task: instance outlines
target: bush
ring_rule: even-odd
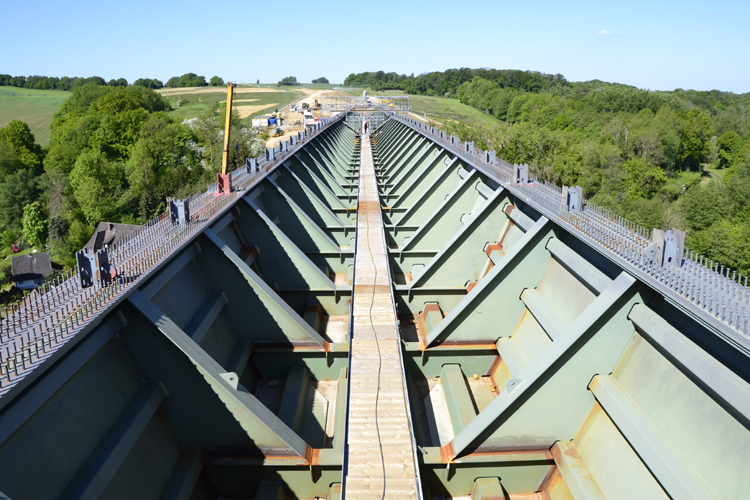
[[[284,78],[278,82],[279,86],[283,85],[290,86],[299,85],[297,78],[293,76],[289,76]]]

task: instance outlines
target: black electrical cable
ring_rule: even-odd
[[[379,429],[378,414],[378,409],[380,386],[382,362],[381,353],[377,334],[372,317],[378,273],[371,247],[369,235],[369,221],[366,220],[366,234],[371,262],[375,271],[371,302],[369,310],[369,317],[372,331],[375,339],[378,355],[378,372],[376,396],[375,407],[375,414],[376,432],[378,437],[383,475],[383,487],[381,500],[384,500],[386,489],[386,474],[383,449],[381,437]],[[375,173],[375,179],[377,184],[377,176]],[[378,203],[378,210],[380,209],[379,202]],[[374,161],[373,163],[373,173],[374,171]],[[370,139],[368,134],[367,140]],[[366,182],[364,187],[367,188]]]

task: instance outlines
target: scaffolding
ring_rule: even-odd
[[[345,121],[347,125],[356,130],[361,130],[362,122],[368,122],[370,130],[376,130],[387,118],[385,112],[407,119],[411,109],[408,95],[380,96],[368,95],[366,91],[358,96],[324,96],[320,98],[321,116],[331,117],[341,113],[345,114]]]
[[[366,92],[359,96],[324,96],[320,98],[321,112],[323,116],[330,116],[336,113],[348,113],[352,112],[367,113],[386,111],[398,116],[407,117],[411,109],[408,95],[388,96],[368,96]]]

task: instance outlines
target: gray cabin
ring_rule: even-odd
[[[11,260],[12,272],[12,278],[15,283],[17,288],[25,290],[34,289],[43,284],[46,277],[52,273],[52,267],[50,255],[48,252],[13,256]]]

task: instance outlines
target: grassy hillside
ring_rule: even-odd
[[[470,106],[460,103],[457,99],[425,96],[410,96],[410,102],[413,112],[441,122],[451,121],[458,122],[467,122],[491,127],[499,124],[498,120]]]
[[[38,143],[44,146],[48,143],[50,131],[49,127],[53,114],[65,99],[72,94],[66,91],[24,89],[13,87],[0,87],[0,128],[16,118],[27,123],[36,137]]]
[[[415,95],[410,95],[410,103],[413,113],[441,123],[450,122],[460,122],[491,127],[497,126],[500,122],[493,117],[482,112],[475,108],[461,103],[456,99],[439,97]],[[396,90],[382,91],[368,91],[369,95],[406,95],[404,92]],[[360,95],[364,89],[350,88],[345,88],[346,91],[353,95]]]
[[[301,88],[308,88],[317,87],[317,85],[305,85],[301,87],[292,87],[261,86],[253,85],[239,87],[235,90],[234,101],[234,107],[240,114],[244,122],[249,123],[252,117],[273,112],[306,95],[306,92]],[[198,89],[161,89],[157,91],[171,103],[173,110],[169,113],[174,119],[182,120],[200,116],[211,110],[217,109],[221,103],[226,101],[226,88],[205,87]]]
[[[0,128],[12,120],[17,119],[28,123],[38,142],[44,147],[48,144],[50,132],[49,126],[54,112],[58,109],[62,102],[70,96],[72,92],[53,90],[38,90],[4,86],[0,86]],[[330,89],[334,84],[304,84],[293,87],[278,87],[274,84],[240,86],[235,96],[235,103],[245,122],[249,123],[252,116],[269,113],[288,104],[314,90]],[[220,103],[226,100],[225,88],[203,87],[198,89],[163,89],[158,91],[169,100],[174,110],[170,114],[178,120],[200,116],[210,109],[216,109]]]

